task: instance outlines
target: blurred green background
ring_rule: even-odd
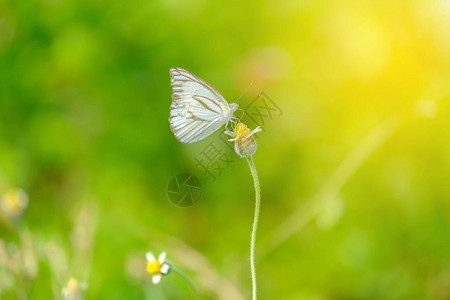
[[[71,277],[87,284],[85,299],[196,299],[188,285],[175,274],[164,277],[159,285],[151,285],[151,276],[145,273],[145,251],[166,252],[171,263],[188,274],[205,299],[249,299],[251,294],[248,252],[254,205],[254,192],[249,167],[216,136],[189,146],[177,141],[170,130],[168,121],[170,102],[169,67],[184,67],[214,85],[231,104],[252,82],[254,86],[238,101],[243,109],[263,90],[284,113],[269,120],[258,137],[258,150],[254,156],[262,187],[262,204],[257,243],[259,299],[450,299],[450,60],[450,4],[449,0],[344,1],[233,1],[177,0],[135,1],[4,0],[0,2],[0,195],[19,188],[28,194],[28,205],[12,217],[4,207],[0,232],[0,299],[57,299]],[[201,201],[189,208],[178,208],[167,199],[167,186],[171,178],[182,171],[197,175],[203,186]],[[196,163],[195,158],[213,140],[234,162],[213,181]]]

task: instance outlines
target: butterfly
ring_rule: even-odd
[[[169,120],[171,130],[179,141],[183,143],[193,143],[204,139],[229,122],[232,121],[234,112],[239,108],[236,103],[229,104],[219,92],[215,88],[199,77],[184,69],[176,67],[170,69],[172,92],[172,101]]]

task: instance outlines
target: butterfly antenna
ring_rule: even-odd
[[[253,84],[252,82],[243,93],[239,96],[235,102],[236,103],[238,103],[239,99],[244,95]]]
[[[245,114],[245,110],[242,110],[242,114],[240,118],[240,119],[244,119],[243,118]]]

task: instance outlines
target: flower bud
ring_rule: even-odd
[[[231,139],[236,143],[234,147],[236,154],[242,158],[247,158],[252,156],[256,152],[257,148],[257,143],[255,139],[252,135],[257,132],[262,130],[258,127],[252,131],[243,123],[238,123],[235,128],[233,134],[235,139]]]

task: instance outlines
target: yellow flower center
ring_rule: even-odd
[[[3,202],[6,207],[11,213],[16,214],[20,214],[26,208],[27,204],[27,200],[26,195],[23,191],[16,189],[9,189],[4,195]]]
[[[148,273],[151,274],[156,274],[160,273],[161,265],[158,260],[153,260],[155,261],[147,261],[147,266],[146,268]]]
[[[74,291],[78,290],[79,286],[79,284],[77,280],[73,278],[70,278],[70,279],[67,284],[67,289],[70,291]]]
[[[20,211],[21,207],[21,205],[20,201],[18,197],[18,194],[16,190],[9,190],[6,194],[6,200],[8,205],[11,209],[11,210],[15,212]]]
[[[234,131],[234,137],[239,139],[243,139],[248,137],[248,134],[249,136],[251,132],[250,130],[246,125],[242,123],[238,123],[235,128]]]

